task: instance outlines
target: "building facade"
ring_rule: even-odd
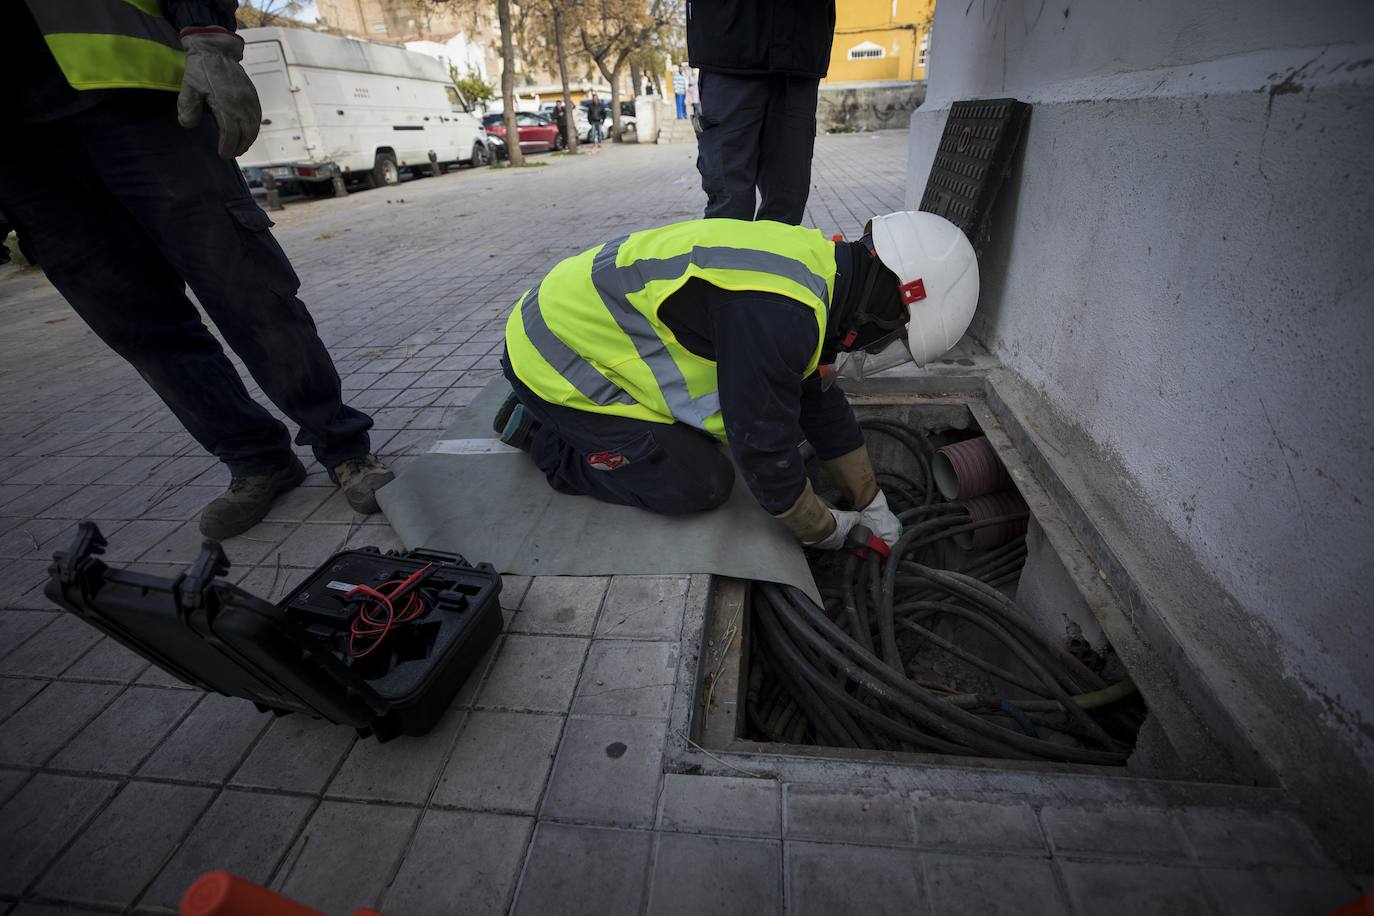
[[[929,56],[931,27],[935,6],[934,0],[838,0],[836,24],[827,83],[925,80]]]

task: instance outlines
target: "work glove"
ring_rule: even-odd
[[[860,520],[860,512],[839,510],[825,504],[815,493],[808,479],[802,493],[790,508],[774,517],[782,521],[804,546],[827,550],[841,549],[850,531]]]
[[[219,126],[218,155],[224,159],[232,159],[246,151],[256,139],[262,119],[260,102],[253,83],[241,65],[244,43],[240,37],[225,29],[217,27],[194,27],[181,30],[180,41],[187,54],[185,72],[177,102],[178,122],[185,128],[193,128],[200,123],[206,105]]]
[[[865,526],[875,535],[887,544],[889,548],[895,545],[902,532],[902,524],[895,514],[890,510],[884,493],[880,489],[873,500],[859,513],[859,523]]]

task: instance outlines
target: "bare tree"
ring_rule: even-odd
[[[569,84],[566,48],[566,27],[569,18],[576,13],[581,0],[545,0],[549,7],[551,26],[554,33],[558,73],[560,78],[565,115],[567,142],[567,151],[572,154],[577,152],[578,141],[576,122]]]
[[[668,27],[682,16],[682,0],[595,0],[578,31],[581,43],[611,87],[612,139],[618,142],[622,137],[620,102],[621,77],[628,59],[646,47],[659,43]]]
[[[305,4],[299,0],[244,0],[237,12],[238,21],[248,27],[259,27],[296,24],[294,17],[302,11]]]
[[[515,104],[515,55],[511,8],[511,0],[497,0],[498,15],[501,37],[503,63],[501,81],[503,100],[503,118],[506,130],[506,144],[509,161],[512,166],[524,166],[524,158],[520,145]]]

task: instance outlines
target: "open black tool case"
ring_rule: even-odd
[[[99,558],[107,542],[93,523],[84,521],[71,548],[56,555],[45,594],[55,602],[182,680],[211,691],[252,700],[263,710],[304,712],[388,741],[399,734],[422,735],[436,723],[501,630],[500,577],[489,564],[469,565],[462,557],[420,550],[386,555],[371,547],[337,553],[276,605],[256,597],[222,579],[230,565],[220,544],[209,540],[189,570],[174,578],[113,569]],[[368,613],[359,633],[359,611]],[[392,602],[376,600],[379,594],[392,596]]]

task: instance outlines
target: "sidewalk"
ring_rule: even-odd
[[[1022,778],[1020,796],[975,769],[929,767],[921,787],[855,781],[848,769],[813,785],[728,772],[703,757],[699,773],[664,772],[664,744],[681,739],[683,635],[704,595],[703,577],[506,578],[507,633],[433,734],[382,745],[298,716],[271,718],[242,702],[187,689],[47,603],[40,593],[48,559],[82,518],[95,518],[111,543],[107,559],[170,575],[186,567],[201,543],[194,517],[224,486],[227,474],[194,444],[136,374],[92,336],[38,274],[0,270],[0,322],[8,347],[0,375],[0,833],[0,915],[169,910],[198,873],[223,867],[334,914],[371,904],[394,916],[430,913],[689,913],[840,912],[1315,913],[1355,898],[1359,886],[1335,870],[1276,791],[1090,776]],[[496,372],[504,316],[517,295],[560,258],[627,231],[697,215],[703,203],[691,145],[608,146],[584,157],[539,157],[545,168],[464,171],[334,200],[302,202],[272,216],[352,403],[375,414],[374,448],[395,467],[423,451]],[[244,588],[273,599],[342,545],[400,546],[381,516],[357,517],[314,465],[310,477],[258,527],[224,545]],[[818,137],[808,223],[853,237],[868,217],[903,205],[906,132]]]

